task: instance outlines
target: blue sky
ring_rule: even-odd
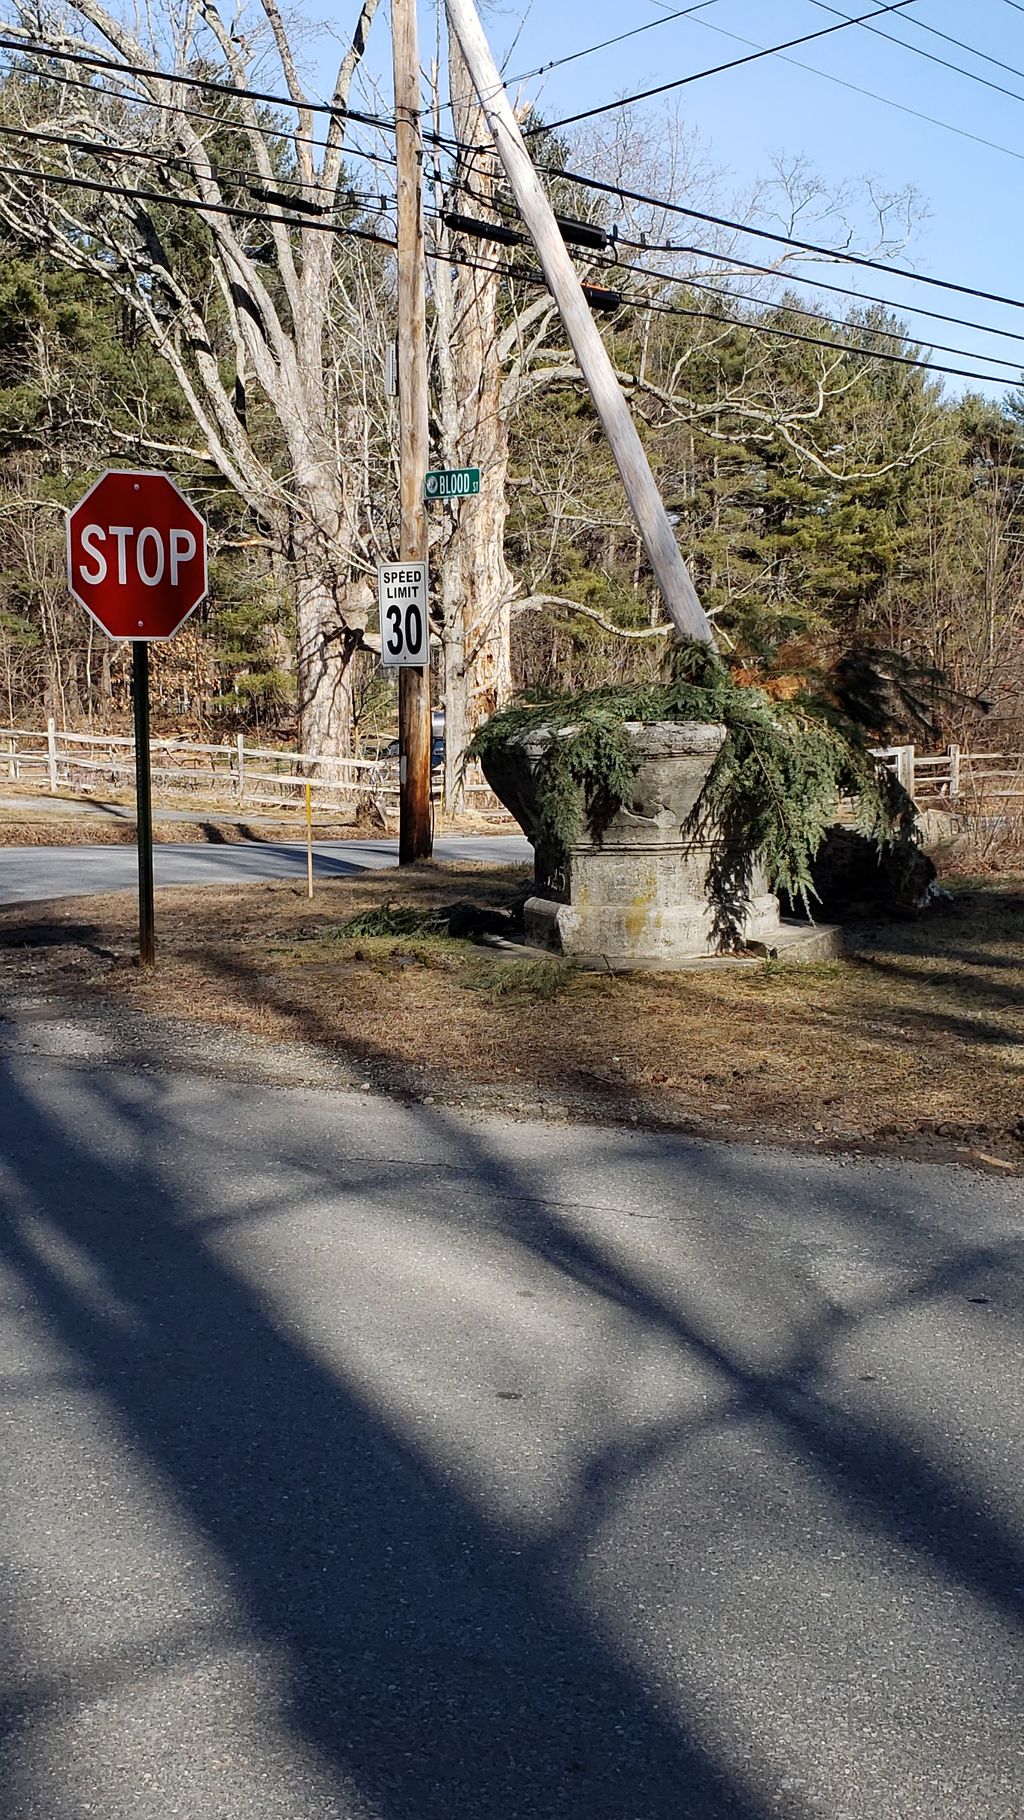
[[[810,69],[774,57],[687,85],[674,101],[686,123],[699,132],[712,162],[721,169],[724,196],[744,195],[769,170],[772,154],[807,156],[830,186],[867,176],[891,191],[911,183],[919,193],[926,214],[901,260],[915,270],[1024,299],[1020,195],[1024,185],[1024,11],[1005,0],[912,0],[905,13],[880,16],[879,27],[904,42],[894,44],[856,25],[790,54]],[[549,120],[743,55],[748,47],[726,33],[766,46],[837,22],[836,14],[808,0],[713,0],[696,16],[669,20],[657,0],[536,0],[529,8],[516,2],[487,8],[486,29],[511,77],[642,25],[652,28],[525,83]],[[860,282],[903,305],[915,333],[1024,364],[1024,346],[948,325],[928,327],[911,313],[912,302],[1024,334],[1024,311],[866,274]],[[1017,77],[913,27],[911,16],[1021,71]],[[923,50],[958,64],[1022,97],[1002,95],[916,54]],[[389,45],[386,16],[375,25],[374,66],[386,73]],[[433,39],[432,6],[420,6],[425,60]],[[959,134],[885,104],[859,88],[960,130]],[[833,0],[839,12],[866,13],[871,0]],[[339,4],[334,30],[343,31],[355,9]],[[657,118],[663,103],[641,104]],[[972,362],[939,355],[955,367]],[[965,382],[949,379],[950,391],[962,390]],[[858,282],[847,267],[839,281]]]

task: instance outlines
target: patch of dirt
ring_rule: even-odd
[[[944,911],[919,922],[867,925],[849,932],[850,958],[806,966],[761,962],[715,972],[605,976],[499,945],[527,881],[525,869],[435,865],[324,882],[312,903],[292,882],[157,892],[158,968],[147,976],[135,963],[135,905],[128,894],[0,910],[0,1000],[13,1018],[27,1005],[146,1017],[165,1031],[183,1019],[255,1037],[270,1048],[293,1043],[352,1068],[374,1087],[410,1097],[505,1107],[506,1111],[659,1126],[705,1135],[962,1162],[1002,1172],[1024,1170],[1024,880],[984,880],[959,883]]]

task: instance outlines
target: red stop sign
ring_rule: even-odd
[[[112,638],[132,640],[169,639],[207,594],[206,525],[169,477],[152,472],[107,471],[67,515],[68,581],[72,594]]]

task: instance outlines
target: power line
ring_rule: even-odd
[[[892,353],[856,347],[833,340],[729,316],[704,309],[698,310],[626,294],[621,298],[624,306],[656,313],[717,322],[737,330],[818,347],[836,354],[971,380],[976,383],[1006,384],[1002,377]],[[129,200],[200,211],[246,221],[326,232],[365,241],[393,250],[396,243],[371,230],[318,220],[298,223],[284,215],[269,215],[265,209],[249,209],[229,204],[220,204],[132,187],[117,187],[95,180],[63,174],[47,174],[47,182]],[[547,289],[543,273],[502,263],[485,263],[446,253],[444,261],[456,266],[512,278]],[[39,170],[0,166],[0,177],[39,182]]]
[[[671,271],[619,260],[616,251],[622,246],[635,253],[682,253],[700,258],[708,256],[745,267],[753,273],[777,280],[786,278],[786,273],[724,254],[707,255],[697,246],[654,245],[614,235],[600,249],[607,257],[596,262],[617,276],[624,273],[660,281],[745,304],[759,303],[761,308],[775,308],[841,329],[856,328],[875,337],[903,344],[920,339],[906,330],[899,332],[878,326],[851,325],[848,320],[793,303],[770,300],[757,300],[687,272]],[[435,211],[427,212],[439,216],[457,235],[479,239],[529,244],[527,229]],[[1018,376],[1024,368],[1024,356],[1012,361],[956,346],[928,340],[930,349],[1005,367]],[[861,303],[876,302],[900,316],[904,308],[890,299],[868,296],[849,287],[826,284],[820,286]],[[988,325],[924,310],[916,312],[984,334],[989,332]],[[996,335],[1024,343],[1024,335],[997,329]],[[480,202],[486,201],[470,189],[467,193]]]
[[[370,231],[344,224],[315,219],[296,220],[286,215],[270,215],[263,209],[250,209],[238,204],[217,203],[198,197],[187,197],[163,191],[146,190],[136,186],[115,186],[107,182],[64,173],[42,172],[36,169],[0,165],[0,178],[14,179],[74,188],[131,201],[140,201],[165,207],[184,208],[240,220],[333,233],[390,246],[395,245]]]
[[[638,202],[665,211],[751,235],[816,255],[884,273],[910,281],[1017,308],[1024,308],[1021,300],[921,274],[880,261],[811,243],[692,209],[626,187],[553,166],[539,165],[538,169],[547,174],[598,192]],[[218,82],[212,79],[182,76],[97,56],[65,51],[57,47],[0,38],[0,47],[58,60],[70,60],[76,63],[215,91],[230,96],[255,99],[275,105],[299,106],[289,97]],[[394,131],[394,123],[384,117],[338,109],[332,104],[310,103],[311,111],[329,114],[342,113],[344,118],[385,131]],[[491,148],[464,145],[449,135],[427,133],[424,137],[444,150],[475,154],[490,153]],[[859,17],[845,19],[837,26],[810,36],[819,37],[862,21]],[[893,4],[879,10],[890,11],[911,4],[914,0],[894,0]],[[167,106],[142,96],[141,105],[159,107]],[[268,126],[269,131],[291,140],[296,136]],[[776,54],[779,47],[759,50],[758,56]],[[373,159],[373,154],[354,151],[349,154]],[[41,73],[56,81],[66,79],[46,71]],[[218,125],[225,124],[218,116],[211,116]],[[878,10],[864,17],[879,17]],[[240,123],[239,130],[252,130]],[[985,325],[964,324],[982,329]]]
[[[800,285],[845,296],[862,303],[875,303],[900,315],[908,313],[933,321],[941,322],[1024,344],[1024,334],[925,308],[917,304],[905,305],[888,298],[799,273],[792,276]],[[739,267],[754,274],[776,279],[787,276],[777,268],[746,260],[732,253],[720,253],[690,244],[664,243],[654,247],[620,238],[618,244],[640,251],[680,253]]]
[[[545,63],[507,79],[511,83],[529,80],[611,47],[664,25],[690,16],[719,3],[719,0],[698,0],[698,3],[677,10],[665,12],[660,16],[632,29],[600,42]]]
[[[860,348],[800,332],[735,318],[705,309],[692,309],[681,305],[661,304],[653,300],[624,294],[622,298],[623,307],[697,320],[717,322],[737,330],[822,348],[830,352],[922,371],[967,378],[982,383],[1006,384],[1000,377],[876,350]],[[529,269],[507,264],[489,264],[453,257],[449,263],[514,279],[547,288],[543,274]]]
[[[958,39],[913,15],[907,14],[905,20],[916,28],[951,44],[975,57],[1007,72],[1024,78],[1024,71],[1015,66],[1010,65],[969,43]],[[1024,7],[1017,6],[1017,10],[1024,11]]]
[[[958,137],[1024,163],[1024,153],[915,108],[816,66],[809,65],[799,59],[779,54],[779,61],[853,93]],[[732,41],[749,45],[756,49],[765,49],[740,34],[702,19],[700,24],[709,30]],[[1016,0],[1005,0],[1009,4],[1016,4]]]
[[[282,140],[289,145],[306,146],[317,153],[324,150],[324,141],[261,121],[256,129],[244,121],[227,122],[223,114],[217,114],[189,105],[188,121],[208,123],[222,129],[227,125],[240,133],[251,134],[254,130],[262,137]],[[388,170],[394,170],[395,159],[349,142],[344,147],[344,161],[357,160]],[[46,69],[33,71],[34,78],[81,90],[93,97],[97,95],[96,85],[84,79]],[[177,118],[181,116],[182,107],[145,95],[132,96],[131,105],[146,108]],[[311,187],[304,179],[275,176],[275,183]],[[9,134],[16,131],[23,136],[40,137],[39,132],[25,127],[14,129],[5,127],[0,130]],[[10,65],[0,70],[0,76],[9,77],[23,73]],[[377,124],[379,131],[393,131],[393,125],[382,118]],[[132,155],[151,158],[151,153],[136,147]],[[362,116],[354,124],[368,124],[372,116]],[[327,192],[323,185],[315,182],[312,187]],[[230,171],[232,167],[220,165],[219,170]],[[104,147],[113,153],[118,148]]]
[[[779,268],[746,259],[733,252],[724,253],[691,243],[653,242],[646,239],[635,240],[613,232],[609,236],[609,246],[624,247],[634,252],[679,254],[740,268],[753,274],[777,280],[789,278],[793,284],[846,297],[860,304],[877,304],[899,316],[908,314],[1017,343],[1024,343],[1024,334],[948,313],[933,310],[919,304],[900,302],[892,298],[812,276],[803,271],[791,274]],[[461,186],[466,194],[484,206],[493,206],[489,198],[483,197],[470,186]],[[651,204],[671,210],[674,204],[650,198]],[[854,256],[836,252],[834,256],[853,263]],[[624,266],[619,269],[645,271],[649,268]],[[901,275],[899,269],[886,266],[885,270]],[[678,277],[679,282],[694,282],[688,277]],[[555,167],[542,167],[543,171],[553,171]],[[960,349],[949,349],[954,352],[968,352]],[[581,184],[586,180],[573,178]]]
[[[697,210],[634,190],[621,184],[602,180],[556,166],[541,165],[536,168],[544,173],[598,192],[637,202],[663,211],[725,228],[846,264],[877,271],[914,282],[1018,309],[1024,309],[1024,300],[919,273],[862,255],[857,255],[769,230],[744,224],[728,218]]]
[[[935,64],[1002,95],[1024,103],[1024,95],[932,52],[919,45],[913,44],[862,19],[857,21],[864,29],[879,37]],[[810,0],[818,9],[845,19],[849,18],[825,0]],[[969,45],[953,37],[947,40],[970,53],[973,48]],[[921,25],[920,21],[912,19],[908,23]],[[936,32],[936,36],[947,38],[947,34]],[[935,29],[924,25],[922,29],[930,31]],[[1024,71],[1011,72],[1024,76]],[[999,65],[1003,68],[1012,69],[1007,65]]]
[[[832,35],[864,20],[901,10],[916,0],[888,0],[888,4],[873,8],[869,14],[853,17],[844,16],[841,22],[769,47],[761,47],[741,58],[679,78],[651,88],[580,112],[548,124],[527,129],[523,137],[558,131],[567,126],[670,92],[697,81],[735,69],[759,60]]]
[[[505,79],[505,85],[523,82],[551,72],[593,54],[614,46],[666,24],[688,17],[720,3],[720,0],[697,0],[697,3],[681,9],[666,11],[663,15],[635,28],[527,70]],[[443,104],[441,112],[452,112],[452,106],[450,102]],[[421,111],[428,116],[432,110],[429,105]]]
[[[247,99],[274,106],[283,106],[296,110],[350,120],[358,124],[381,126],[393,131],[395,123],[336,104],[294,100],[289,96],[188,74],[167,72],[152,66],[131,64],[123,60],[108,58],[97,52],[76,52],[55,45],[0,36],[0,50],[43,57],[104,70],[149,81],[162,81],[171,85],[194,88],[236,99]],[[912,0],[901,0],[901,4],[909,4]]]
[[[916,339],[908,333],[862,324],[851,324],[844,319],[828,315],[824,312],[784,301],[765,300],[760,307],[808,318],[848,332],[852,329],[870,336],[903,344]],[[713,285],[703,280],[643,266],[627,265],[616,268],[635,275],[673,282],[684,289],[689,289],[734,301],[750,304],[757,301],[727,287]],[[1024,369],[1024,356],[1015,361],[985,354],[978,354],[959,346],[929,342],[931,349],[965,358],[978,359],[988,364],[1007,368],[1019,376]],[[982,325],[963,324],[971,328]]]
[[[295,109],[301,106],[321,115],[340,116],[357,124],[367,125],[379,131],[394,131],[394,123],[387,119],[354,110],[340,109],[334,104],[309,102],[297,103],[288,95],[246,88],[209,79],[162,71],[146,66],[132,65],[94,53],[73,52],[52,44],[0,37],[0,49],[103,69],[111,72],[210,90],[243,99],[252,99],[272,105]],[[702,24],[718,34],[750,45],[756,54],[683,79],[686,83],[706,75],[733,68],[767,55],[779,55],[781,60],[825,80],[985,148],[1024,162],[1024,153],[988,139],[828,72],[781,54],[780,47],[764,47],[702,19]],[[262,123],[259,130],[295,143],[320,147],[323,142]],[[180,109],[149,97],[136,96],[136,102],[175,114],[180,113]],[[91,84],[75,84],[73,77],[40,70],[39,75],[89,89]],[[431,141],[458,148],[458,142],[435,135],[426,134]],[[190,109],[190,116],[223,124],[220,118]],[[373,161],[372,154],[349,147],[349,156],[360,156]],[[844,19],[844,23],[827,31],[844,29],[845,24],[861,23],[859,19]],[[914,0],[895,0],[901,6],[912,4]],[[1005,0],[1019,10],[1024,10],[1015,0]],[[240,122],[240,130],[252,130]],[[880,16],[877,9],[870,17]],[[810,35],[823,36],[828,32]],[[478,148],[463,147],[468,151]]]
[[[46,143],[104,158],[147,159],[161,166],[183,168],[189,174],[194,168],[187,158],[155,149],[118,146],[105,142],[58,135],[39,129],[0,125],[0,135]],[[615,270],[676,284],[734,302],[751,302],[745,295],[692,276],[634,264],[623,264],[615,260]],[[233,176],[258,200],[266,200],[264,180],[250,169],[220,164],[214,169],[211,163],[211,177],[218,183],[223,176]],[[1023,362],[1014,362],[986,354],[975,355],[971,350],[932,341],[931,350],[984,361],[1019,373]],[[393,199],[346,190],[340,204],[332,202],[322,205],[323,214],[335,206],[393,206]],[[788,313],[815,319],[838,329],[849,328],[849,323],[823,312],[788,303],[762,306],[784,308]],[[905,343],[909,336],[875,326],[868,331],[876,338]],[[672,245],[650,249],[638,242],[619,240],[615,244],[624,245],[635,251],[678,251]],[[824,286],[861,301],[861,294],[846,287]],[[962,326],[985,332],[985,325],[948,317]],[[300,179],[275,178],[275,183],[301,185]],[[292,205],[297,212],[302,209],[305,198],[299,194]],[[768,276],[779,276],[768,269],[752,267]],[[893,309],[898,307],[887,300],[872,299]],[[176,201],[194,200],[202,206],[202,198],[188,199],[175,197]],[[326,187],[315,185],[325,196],[330,194]],[[686,249],[699,256],[699,249]],[[528,238],[524,230],[521,237],[525,243]],[[439,211],[427,210],[435,217]]]
[[[283,140],[291,145],[304,145],[316,151],[324,150],[324,141],[261,121],[256,129],[244,121],[228,122],[224,116],[190,106],[188,110],[188,120],[205,122],[222,128],[229,126],[240,133],[257,132],[262,136]],[[79,89],[96,98],[98,92],[94,84],[84,79],[46,69],[32,71],[36,80],[46,80],[65,86]],[[150,96],[134,95],[130,105],[144,107],[179,118],[183,110],[178,105],[158,100]],[[346,158],[358,157],[370,162],[393,166],[394,159],[347,144],[344,153]],[[393,131],[393,124],[382,118],[375,123],[379,131]],[[0,74],[8,77],[23,73],[9,64]],[[372,117],[366,116],[356,120],[355,124],[369,124]]]
[[[738,321],[734,318],[713,311],[689,309],[683,306],[669,303],[662,304],[653,300],[642,303],[627,299],[629,303],[662,315],[692,317],[718,322],[734,328],[787,340],[865,359],[871,359],[924,371],[969,378],[985,383],[1006,384],[1005,379],[995,375],[979,373],[878,350],[869,350],[848,346],[825,338],[754,322]]]
[[[109,142],[47,132],[43,129],[0,124],[0,135],[18,140],[26,139],[85,153],[98,159],[144,160],[169,168],[182,169],[199,177],[193,161],[183,155],[152,148],[120,145]],[[274,174],[273,185],[275,189],[287,186],[298,190],[294,205],[298,210],[304,206],[306,192],[311,188],[334,199],[323,204],[313,204],[327,214],[333,208],[376,202],[378,198],[375,192],[357,192],[346,186],[337,197],[330,188],[315,181],[312,185],[302,179]],[[268,187],[265,179],[251,167],[233,166],[209,158],[209,179],[219,184],[222,177],[231,177],[253,191]],[[42,171],[38,174],[45,180],[53,174]]]

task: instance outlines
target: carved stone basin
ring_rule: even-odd
[[[483,761],[486,780],[535,846],[535,888],[525,907],[526,940],[585,962],[598,962],[615,967],[671,965],[753,940],[771,945],[780,927],[779,906],[756,865],[749,868],[748,887],[740,904],[723,902],[719,883],[725,842],[715,825],[702,826],[699,839],[684,833],[726,736],[724,726],[685,722],[625,725],[641,761],[629,795],[597,837],[591,833],[568,846],[550,846],[542,831],[537,805],[536,767],[553,738],[565,736],[543,727],[514,737]]]

